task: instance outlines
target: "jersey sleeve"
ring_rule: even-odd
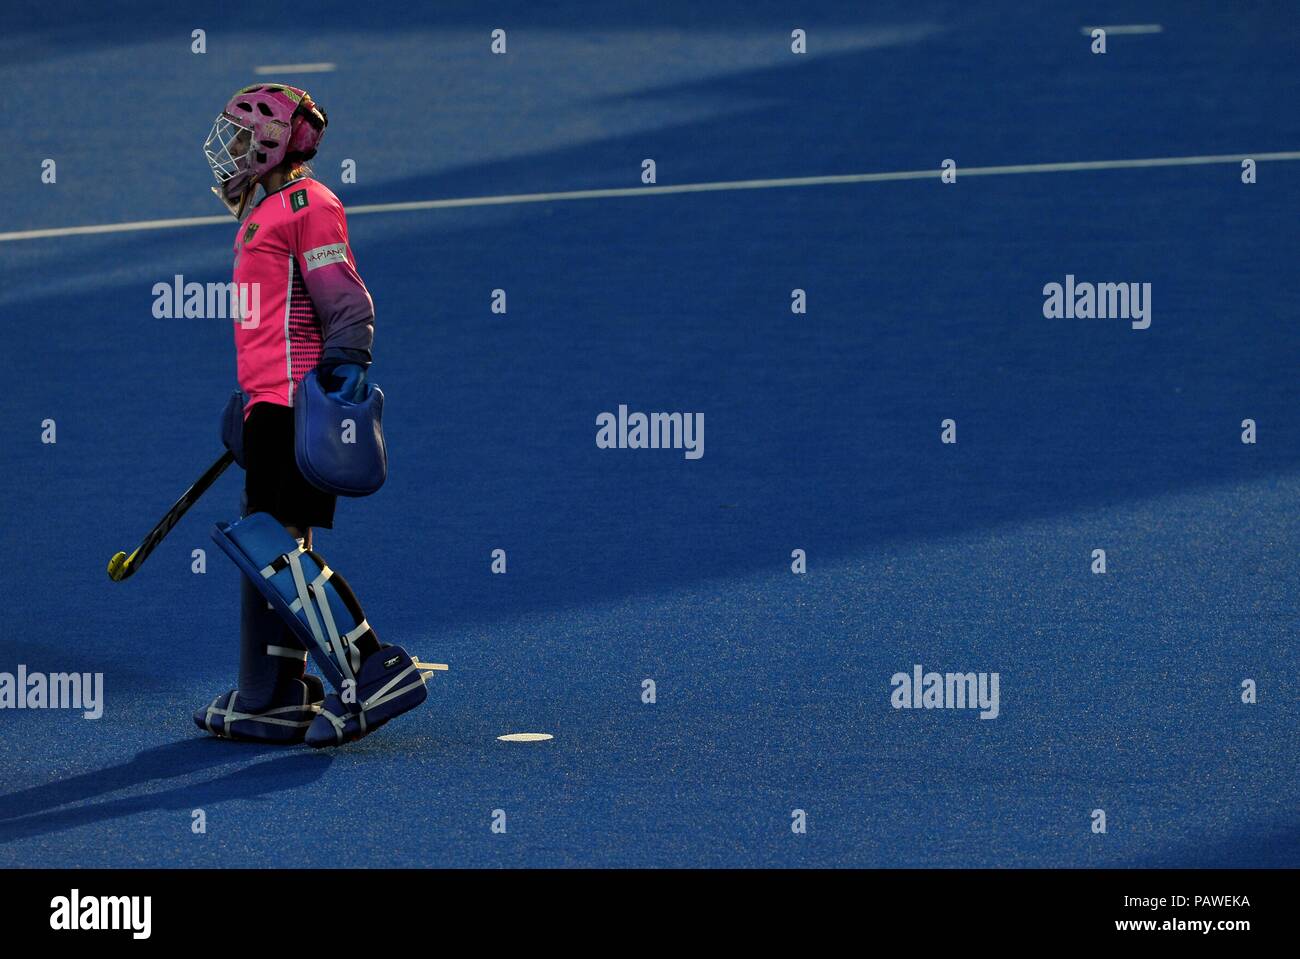
[[[355,261],[349,246],[345,214],[341,204],[333,196],[323,197],[317,194],[292,220],[292,251],[321,325],[323,344],[322,360],[338,360],[369,365],[373,345],[375,316],[373,301],[355,266]]]

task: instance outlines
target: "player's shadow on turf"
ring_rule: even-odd
[[[278,751],[284,748],[257,744],[224,742],[219,739],[190,737],[186,739],[143,750],[128,762],[100,769],[0,796],[0,820],[23,816],[153,781],[174,778]]]
[[[0,796],[0,844],[84,825],[160,809],[182,810],[187,814],[195,808],[207,808],[229,800],[255,798],[284,790],[299,788],[317,780],[333,760],[330,754],[195,738],[144,750],[127,763]],[[242,766],[216,779],[84,806],[87,799],[159,780],[184,776],[269,754],[280,753],[280,758]]]

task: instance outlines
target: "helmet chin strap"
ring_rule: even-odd
[[[256,192],[257,181],[253,180],[248,183],[235,200],[231,200],[220,187],[212,187],[212,192],[221,201],[237,220],[242,220],[248,210],[251,201]]]

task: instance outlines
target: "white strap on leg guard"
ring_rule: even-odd
[[[450,667],[446,664],[438,663],[428,663],[417,660],[413,660],[414,665],[421,671],[421,675],[424,680],[430,679],[435,671],[448,671]]]
[[[362,736],[368,731],[367,712],[372,709],[399,697],[425,683],[429,673],[420,670],[421,664],[414,662],[392,677],[382,686],[358,705],[358,711],[354,713],[345,712],[341,717],[324,708],[319,713],[327,718],[334,727],[336,739],[339,743],[343,742],[346,722],[347,718],[357,718]],[[399,687],[398,684],[413,673],[417,674],[414,680]]]
[[[332,570],[324,565],[319,576],[308,585],[308,592],[316,602],[336,659],[347,662],[354,677],[356,670],[360,668],[360,654],[355,645],[355,640],[370,630],[365,619],[352,630],[341,636],[336,625],[327,596],[322,589],[332,575]]]
[[[215,525],[213,539],[286,622],[298,642],[310,653],[325,679],[341,693],[356,681],[364,649],[374,637],[360,606],[345,580],[327,567],[319,555],[295,540],[270,513],[256,512],[234,523]]]
[[[356,682],[356,670],[360,668],[360,654],[355,645],[355,640],[370,630],[365,620],[344,635],[339,632],[325,587],[333,573],[331,569],[323,564],[319,575],[308,583],[301,559],[307,551],[301,544],[294,550],[286,553],[261,570],[262,578],[269,579],[281,570],[280,560],[290,569],[297,597],[289,607],[293,613],[302,615],[318,648],[334,663],[345,681]]]
[[[231,725],[239,721],[252,721],[270,725],[276,725],[294,728],[307,728],[316,714],[322,710],[319,704],[308,703],[271,708],[259,713],[249,713],[238,711],[235,707],[239,690],[232,690],[227,697],[217,696],[206,710],[205,720],[208,731],[222,738],[232,738]],[[279,717],[287,713],[310,713],[309,718],[302,720],[290,720]],[[221,717],[224,721],[221,729],[214,728],[212,721],[214,717]],[[225,705],[220,704],[223,698],[227,699]]]

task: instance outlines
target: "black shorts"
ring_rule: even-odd
[[[283,525],[304,529],[311,527],[331,529],[333,525],[336,497],[309,484],[297,466],[294,450],[294,412],[291,408],[268,403],[256,403],[244,423],[243,435],[245,474],[245,513],[268,512]]]

